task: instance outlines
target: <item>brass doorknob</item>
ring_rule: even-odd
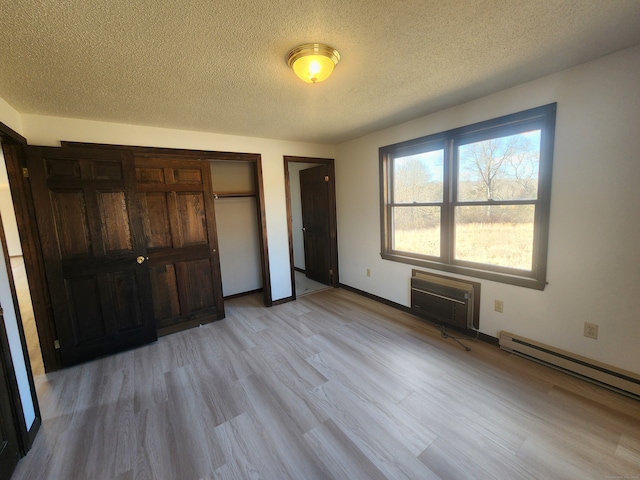
[[[136,260],[138,264],[142,264],[146,259],[147,261],[149,257],[139,256],[136,259]]]

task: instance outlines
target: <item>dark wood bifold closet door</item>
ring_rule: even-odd
[[[47,280],[51,295],[52,307],[62,362],[65,366],[153,341],[157,338],[151,299],[151,286],[146,258],[146,247],[135,189],[135,171],[131,154],[115,150],[37,147],[26,147],[29,174],[42,246]]]
[[[138,194],[142,208],[143,223],[149,260],[154,312],[159,334],[165,334],[202,323],[223,318],[224,312],[211,180],[209,163],[172,157],[136,156],[135,161]]]

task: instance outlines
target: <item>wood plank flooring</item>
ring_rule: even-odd
[[[316,281],[306,277],[305,273],[296,270],[294,275],[295,279],[296,296],[299,297],[322,290],[327,289],[332,287],[328,286]]]
[[[640,402],[609,391],[478,342],[468,342],[473,351],[466,352],[426,322],[343,289],[329,289],[268,309],[262,306],[260,294],[226,301],[227,319],[163,338],[148,346],[35,378],[44,424],[29,455],[20,461],[13,479],[169,479],[192,480],[235,479],[579,479],[640,478]]]

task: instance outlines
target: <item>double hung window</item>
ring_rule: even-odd
[[[546,282],[546,259],[549,217],[551,177],[556,104],[545,106],[389,146],[380,148],[382,229],[382,258],[539,289],[543,289]]]

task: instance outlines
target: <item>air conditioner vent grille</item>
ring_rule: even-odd
[[[413,270],[411,280],[411,309],[417,315],[442,324],[451,325],[466,329],[479,328],[479,304],[480,284],[476,282],[468,282],[457,279],[415,270]]]

